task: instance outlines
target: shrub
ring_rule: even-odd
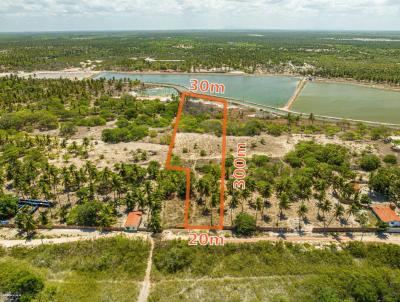
[[[267,133],[273,136],[277,137],[281,135],[284,131],[284,126],[276,124],[271,124],[267,126]]]
[[[57,117],[54,115],[46,111],[37,111],[33,112],[27,111],[19,111],[12,113],[7,113],[1,116],[0,121],[0,129],[12,129],[21,130],[24,128],[36,128],[42,130],[46,130],[57,129],[58,125]]]
[[[384,158],[383,160],[385,163],[394,165],[397,164],[397,157],[393,154],[387,154]]]
[[[141,126],[133,124],[130,124],[128,127],[111,129],[104,129],[102,132],[102,140],[108,143],[114,143],[123,142],[136,141],[141,139],[145,137],[149,134],[149,129],[145,126]]]
[[[370,189],[375,191],[384,195],[388,198],[392,200],[398,200],[400,197],[400,168],[394,166],[382,168],[372,174],[369,181],[369,185]]]
[[[360,166],[363,170],[368,171],[372,171],[377,169],[381,165],[380,160],[376,155],[372,154],[365,154],[361,157],[360,162]]]
[[[251,161],[258,167],[262,167],[263,166],[269,162],[269,157],[266,155],[260,155],[254,154],[252,157]]]
[[[99,116],[92,116],[90,117],[86,118],[78,121],[78,125],[81,126],[91,127],[105,125],[107,120]]]
[[[234,223],[235,232],[240,236],[251,236],[256,230],[256,222],[254,217],[246,213],[241,213],[236,216]]]
[[[35,296],[38,293],[43,289],[44,283],[42,279],[30,269],[22,266],[13,261],[12,263],[5,262],[1,263],[0,276],[0,293],[8,293],[17,294],[21,295],[19,301],[31,301]]]
[[[87,202],[76,206],[71,210],[67,220],[68,224],[72,224],[82,226],[110,226],[112,223],[114,218],[110,212],[105,205],[99,202],[95,201]]]
[[[154,262],[157,269],[169,273],[175,273],[189,266],[192,262],[194,254],[191,249],[191,247],[184,246],[180,245],[176,245],[169,249],[165,253],[156,254],[154,258]],[[178,242],[171,242],[176,244]]]
[[[0,220],[3,220],[8,219],[12,217],[17,213],[18,207],[18,198],[10,195],[4,195],[0,196]]]
[[[77,129],[74,123],[70,122],[65,122],[67,123],[62,123],[60,129],[60,135],[64,137],[68,137],[71,136],[76,133]]]

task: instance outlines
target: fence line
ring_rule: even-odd
[[[355,228],[347,227],[349,228],[333,227],[328,227],[324,228],[313,228],[311,232],[314,233],[333,233],[337,232],[344,233],[374,233],[382,231],[389,233],[400,233],[400,228],[389,228],[386,230],[382,230],[378,228]],[[121,227],[109,227],[87,226],[63,225],[53,225],[51,226],[38,226],[37,229],[49,230],[53,229],[78,230],[98,231],[113,232],[118,232],[125,231],[125,228]],[[294,233],[296,229],[284,227],[257,227],[257,230],[263,232],[290,233]],[[17,228],[15,224],[0,224],[0,228]],[[172,228],[169,228],[169,230],[185,230],[184,226],[177,226]],[[139,227],[138,231],[146,232],[151,231],[147,228],[143,227]],[[222,230],[234,230],[234,226],[224,226]]]

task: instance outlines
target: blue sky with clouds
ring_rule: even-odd
[[[284,29],[335,30],[400,30],[400,0],[0,0],[0,31],[4,32],[13,31],[56,31],[79,30],[130,30],[153,29]]]

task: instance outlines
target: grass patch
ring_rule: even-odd
[[[102,301],[133,301],[138,297],[140,283],[144,278],[150,246],[148,242],[138,239],[131,239],[121,236],[106,238],[90,241],[83,241],[53,245],[42,245],[34,248],[16,247],[4,250],[0,254],[0,261],[8,265],[1,265],[0,274],[0,292],[9,293],[23,294],[27,297],[25,301],[56,301],[60,302],[79,301],[89,302]],[[14,279],[18,280],[21,284],[14,286]],[[26,284],[21,283],[26,279]]]

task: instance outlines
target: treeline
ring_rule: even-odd
[[[110,135],[105,135],[107,141],[113,142],[120,141],[135,140],[144,136],[132,134],[135,130],[142,133],[140,126],[147,127],[164,127],[169,125],[177,109],[177,103],[171,103],[165,104],[158,101],[141,102],[128,94],[129,90],[138,86],[139,82],[126,79],[105,81],[106,79],[74,81],[63,79],[51,80],[30,78],[25,80],[11,75],[0,79],[0,129],[9,130],[24,130],[30,132],[35,129],[48,130],[60,128],[60,135],[68,137],[75,133],[78,126],[92,127],[104,125],[109,121],[119,118],[118,126],[122,129],[112,132],[117,139],[109,139]],[[126,132],[129,123],[134,128],[138,125],[138,129],[133,129],[130,136],[116,132]]]
[[[184,175],[178,172],[163,170],[158,162],[152,161],[146,167],[142,167],[137,164],[117,164],[113,169],[107,168],[98,168],[90,161],[79,167],[73,164],[66,164],[61,168],[49,163],[49,154],[55,150],[65,149],[67,153],[77,157],[86,154],[91,142],[85,138],[80,146],[74,142],[68,145],[65,140],[60,142],[55,138],[44,136],[31,137],[26,135],[19,134],[15,136],[0,132],[1,151],[0,188],[0,219],[10,219],[15,218],[15,223],[20,230],[28,235],[33,233],[37,225],[50,225],[54,221],[77,225],[100,226],[111,226],[122,212],[138,209],[148,214],[148,226],[156,232],[161,230],[161,211],[162,203],[177,196],[184,198],[185,179]],[[36,220],[27,208],[18,211],[17,203],[19,198],[45,199],[55,201],[56,210],[41,211],[39,216]]]
[[[260,69],[271,72],[289,72],[309,74],[326,77],[347,77],[361,80],[400,84],[398,60],[400,53],[399,35],[395,33],[383,33],[379,34],[365,32],[357,34],[353,33],[312,32],[282,32],[260,31],[255,36],[253,32],[215,32],[152,32],[96,33],[29,35],[0,35],[0,71],[33,70],[56,70],[68,67],[82,67],[81,62],[94,61],[88,65],[101,70],[143,71],[148,70],[200,71],[200,69],[241,70],[252,73]],[[157,61],[144,60],[150,56]],[[361,36],[369,41],[357,40]],[[374,39],[388,39],[385,41],[374,41]]]

